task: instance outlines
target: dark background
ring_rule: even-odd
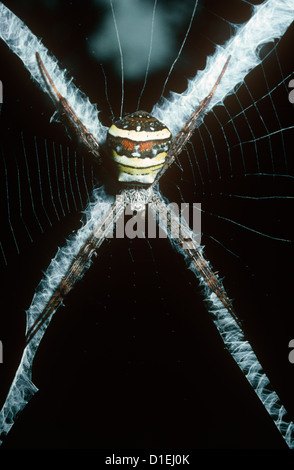
[[[285,444],[253,391],[226,350],[207,312],[198,282],[166,240],[133,240],[124,239],[105,244],[97,260],[54,317],[34,360],[33,379],[39,391],[25,409],[3,444],[5,449],[129,449],[286,449]],[[203,182],[196,174],[196,164],[182,157],[181,167],[175,166],[161,181],[162,192],[173,202],[201,202],[203,210],[202,227],[206,255],[220,275],[244,326],[244,330],[282,402],[293,418],[293,365],[288,362],[289,341],[294,338],[291,292],[293,281],[293,244],[264,237],[219,217],[223,217],[281,238],[293,239],[292,218],[293,201],[280,196],[294,196],[290,178],[272,177],[249,178],[238,164],[230,172],[225,161],[227,148],[221,140],[219,128],[208,115],[207,126],[215,137],[222,175],[211,164],[209,173],[202,172]],[[1,79],[5,90],[1,116],[1,127],[3,228],[1,232],[6,262],[2,264],[2,291],[0,334],[4,352],[4,362],[0,367],[1,378],[0,401],[4,401],[22,353],[25,327],[25,311],[29,306],[35,287],[56,251],[73,229],[79,226],[80,211],[87,198],[86,190],[81,191],[81,199],[76,208],[71,198],[69,210],[58,221],[52,206],[46,205],[52,227],[47,222],[37,196],[34,196],[35,208],[45,229],[42,233],[32,212],[30,194],[24,195],[23,208],[33,243],[19,221],[13,221],[20,254],[16,249],[7,217],[7,187],[4,176],[8,175],[11,212],[18,204],[14,157],[20,155],[20,177],[24,177],[22,134],[26,145],[27,158],[34,153],[34,136],[40,144],[40,162],[44,154],[42,142],[57,142],[74,154],[75,146],[67,137],[62,126],[49,123],[54,107],[32,82],[19,60],[1,43]],[[104,75],[98,60],[89,54],[86,39],[104,18],[105,10],[102,4],[98,15],[94,2],[54,2],[54,7],[35,1],[6,1],[6,5],[22,19],[75,77],[75,82],[101,110],[100,119],[109,126],[112,119],[106,96]],[[202,1],[184,49],[166,88],[180,92],[185,89],[186,79],[205,65],[205,57],[214,51],[214,44],[228,38],[232,28],[220,18],[239,24],[250,17],[248,6],[241,2]],[[141,106],[149,112],[160,97],[163,84],[175,55],[176,51],[166,67],[149,75]],[[272,153],[277,164],[274,170],[266,165],[266,153],[261,151],[260,171],[293,175],[291,131],[287,131],[284,142],[289,169],[280,164],[280,141],[272,139]],[[119,117],[121,96],[120,79],[107,60],[103,65],[107,81],[108,96],[115,116]],[[290,28],[277,53],[286,78],[293,69],[293,28]],[[293,125],[293,108],[288,101],[287,88],[283,84],[274,98],[284,128]],[[125,114],[135,109],[143,81],[142,77],[125,82]],[[270,87],[283,80],[273,61],[265,64],[267,77],[272,80]],[[267,92],[259,82],[258,72],[247,81],[251,91],[259,97]],[[179,49],[190,19],[188,14],[174,31]],[[248,173],[257,173],[254,147],[247,146]],[[32,162],[31,184],[33,195],[38,194],[38,173]],[[91,162],[84,161],[89,191],[92,184]],[[178,8],[178,2],[162,1],[171,10]],[[251,125],[257,129],[257,110],[252,115]],[[248,199],[225,197],[236,193],[246,195]],[[265,200],[251,199],[257,195],[275,196]],[[182,2],[192,11],[193,1]],[[196,134],[194,145],[196,149],[200,139]],[[211,155],[209,139],[206,135],[207,148]],[[265,116],[268,110],[257,108]]]

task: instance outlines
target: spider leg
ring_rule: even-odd
[[[78,137],[88,150],[95,159],[95,161],[99,163],[101,159],[101,147],[95,137],[90,133],[86,127],[77,116],[65,98],[60,94],[52,80],[42,61],[39,53],[37,51],[36,57],[40,72],[49,91],[50,95],[58,108],[59,108],[62,115],[66,120],[69,125],[74,131]]]
[[[113,225],[126,206],[121,198],[117,198],[105,215],[95,228],[81,248],[69,267],[66,273],[59,284],[54,291],[52,295],[42,312],[26,332],[26,336],[25,343],[28,344],[45,322],[57,309],[62,303],[64,299],[74,286],[77,281],[82,278],[85,273],[90,266],[90,261],[94,254],[99,248],[113,227]]]
[[[209,313],[212,315],[213,322],[221,336],[225,346],[255,392],[287,444],[291,448],[293,448],[294,422],[290,420],[286,410],[282,403],[280,398],[275,391],[266,373],[263,369],[254,351],[244,333],[242,326],[235,313],[231,303],[223,287],[216,274],[213,273],[209,264],[204,258],[200,245],[196,241],[194,234],[186,222],[181,220],[168,208],[166,204],[160,196],[154,194],[150,206],[151,211],[158,216],[158,221],[160,226],[166,233],[173,245],[174,240],[177,248],[179,248],[185,257],[192,262],[192,268],[196,268],[196,275],[207,284],[213,294],[207,296],[210,303]],[[171,237],[179,232],[179,236],[176,241]]]
[[[154,193],[152,200],[151,209],[158,218],[158,222],[160,226],[167,234],[171,241],[177,244],[185,256],[192,264],[192,265],[197,271],[201,275],[202,279],[209,288],[218,298],[239,326],[241,327],[241,323],[234,310],[231,302],[221,282],[213,271],[209,263],[204,257],[202,248],[196,240],[194,234],[186,222],[179,219],[159,196]]]
[[[178,133],[174,139],[170,149],[167,155],[164,165],[157,175],[153,183],[153,187],[156,184],[166,171],[173,163],[177,157],[182,151],[183,148],[190,139],[197,125],[199,117],[205,110],[212,98],[225,72],[231,57],[229,56],[216,82],[207,97],[205,97],[198,107],[184,126]]]
[[[98,206],[102,199],[90,207],[90,220],[76,234],[68,250],[66,246],[59,251],[49,267],[34,296],[31,306],[27,312],[27,328],[26,341],[21,360],[3,406],[0,412],[0,445],[3,438],[9,431],[13,425],[16,418],[38,389],[31,381],[33,361],[38,347],[55,312],[62,303],[65,297],[75,284],[85,273],[90,266],[92,257],[112,230],[115,223],[123,212],[125,208],[125,201],[123,197],[118,197],[103,214],[97,219],[97,212],[101,214],[101,210]],[[65,273],[51,294],[51,285],[60,270]],[[73,254],[74,249],[73,244],[78,244],[80,248],[77,255]],[[70,255],[73,259],[66,268],[67,259]],[[96,215],[96,221],[91,219]],[[90,229],[90,235],[87,234]]]

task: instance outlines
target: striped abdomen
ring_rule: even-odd
[[[116,164],[118,172],[118,180],[122,182],[127,182],[149,184],[153,182],[157,173],[162,167],[165,161],[166,156],[172,141],[172,137],[168,128],[155,118],[144,111],[138,111],[111,125],[108,131],[107,142],[113,159]]]

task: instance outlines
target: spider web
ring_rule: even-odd
[[[271,422],[228,354],[209,319],[193,274],[186,270],[183,262],[165,240],[124,240],[114,240],[104,249],[80,286],[75,289],[53,321],[51,330],[43,340],[35,363],[34,376],[40,392],[11,434],[10,446],[43,446],[101,447],[149,447],[198,448],[247,447],[280,448],[284,445]],[[292,337],[291,302],[293,239],[291,220],[293,205],[293,107],[289,101],[289,82],[293,75],[292,47],[294,30],[292,25],[283,38],[262,50],[263,62],[246,77],[245,83],[206,117],[182,156],[163,178],[160,188],[171,202],[202,202],[202,239],[207,257],[222,277],[252,345],[289,413],[293,415],[292,365],[288,361],[288,344]],[[5,280],[3,286],[10,298],[1,322],[1,339],[4,345],[3,386],[0,396],[4,399],[22,350],[24,325],[24,309],[28,307],[36,285],[56,250],[72,230],[79,226],[80,215],[97,180],[93,167],[64,135],[64,129],[48,123],[52,113],[47,98],[40,95],[17,61],[1,44],[2,57],[7,66],[0,77],[4,85],[4,104],[1,116],[1,200],[3,205],[1,250]],[[165,90],[184,91],[187,78],[204,66],[206,57],[232,34],[234,25],[250,19],[250,3],[241,1],[199,2],[197,12],[190,25],[194,2],[186,1],[181,24],[177,31],[178,47],[164,70],[149,71],[140,107],[149,111],[159,98],[166,81]],[[70,14],[68,4],[60,23],[80,25],[79,33],[68,31],[59,56],[79,79],[81,88],[94,99],[98,96],[102,119],[111,123],[108,98],[115,115],[119,116],[121,103],[120,80],[107,61],[99,71],[96,60],[88,59],[80,44],[88,33],[76,10]],[[25,1],[18,6],[6,3],[40,36],[46,38],[48,49],[57,50],[49,28],[39,19],[43,6],[27,13]],[[135,110],[143,82],[142,77],[124,83],[124,113]],[[9,87],[10,78],[21,76],[17,87]],[[77,49],[76,62],[70,52],[74,38]],[[178,9],[178,2],[169,2],[169,8]],[[169,74],[178,49],[181,53]],[[73,424],[84,434],[76,436]],[[94,28],[103,24],[100,16]],[[51,10],[51,23],[57,20]],[[105,88],[104,73],[107,78],[107,94]],[[161,13],[156,10],[155,21]]]

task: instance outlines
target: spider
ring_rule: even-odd
[[[144,216],[147,205],[160,226],[166,230],[167,235],[190,261],[200,275],[201,279],[240,326],[240,322],[235,313],[231,302],[222,284],[203,255],[202,248],[196,240],[194,234],[188,224],[170,209],[158,190],[158,182],[182,151],[196,127],[199,120],[212,98],[225,72],[231,57],[228,57],[215,83],[207,97],[203,100],[177,135],[173,138],[168,128],[160,121],[145,111],[139,110],[123,118],[111,125],[108,131],[106,144],[102,144],[89,132],[87,128],[74,112],[67,101],[59,92],[49,74],[38,51],[35,56],[39,69],[49,93],[55,104],[57,110],[68,131],[73,131],[94,160],[101,164],[104,158],[113,160],[110,169],[115,177],[119,189],[115,201],[102,216],[95,222],[93,230],[74,258],[60,282],[53,292],[44,309],[32,322],[28,320],[23,358],[22,362],[25,366],[27,381],[31,374],[30,370],[34,356],[40,341],[53,315],[77,281],[81,279],[89,267],[91,259],[96,253],[128,205]],[[22,373],[17,373],[9,393],[13,394],[14,386],[25,389],[23,398],[16,403],[17,413],[6,408],[5,403],[2,412],[6,418],[2,431],[2,437],[8,432],[13,423],[16,414],[21,411],[36,390],[32,382],[19,385],[17,382]],[[173,234],[178,234],[178,238],[174,238]]]
[[[207,109],[221,81],[225,75],[229,63],[234,55],[227,54],[225,63],[218,64],[219,75],[210,91],[177,134],[173,137],[167,126],[149,113],[139,110],[113,123],[108,130],[106,141],[99,140],[73,109],[66,98],[62,95],[47,69],[41,53],[35,47],[32,60],[37,67],[42,81],[53,101],[60,117],[69,132],[75,134],[82,143],[90,156],[99,164],[110,170],[117,197],[104,211],[97,211],[96,217],[79,247],[64,268],[62,277],[54,287],[48,299],[39,311],[34,305],[27,313],[27,326],[24,351],[20,366],[17,372],[0,415],[0,430],[3,436],[7,434],[17,415],[25,406],[37,390],[31,380],[32,362],[39,344],[55,312],[62,304],[68,294],[87,271],[95,255],[129,205],[140,214],[145,215],[147,206],[158,223],[166,232],[169,239],[190,264],[200,280],[208,289],[208,298],[218,312],[218,326],[225,343],[232,345],[230,352],[242,370],[272,416],[279,429],[284,426],[280,423],[285,411],[282,405],[279,411],[271,410],[271,403],[279,401],[274,392],[270,397],[267,391],[268,380],[265,374],[260,374],[261,368],[248,342],[243,340],[241,323],[221,282],[204,256],[202,247],[198,244],[192,229],[172,211],[161,194],[158,185],[160,179],[175,161],[190,139],[201,118]],[[288,439],[294,428],[291,422],[288,431],[281,430]],[[99,205],[104,198],[100,198],[95,202],[95,207]],[[259,373],[261,377],[260,382],[255,381]],[[248,371],[247,357],[251,363]],[[178,234],[177,238],[172,237],[174,233]],[[238,363],[239,353],[241,358]]]
[[[146,204],[150,204],[153,211],[158,212],[159,222],[169,226],[169,231],[176,230],[180,235],[179,244],[182,248],[187,240],[191,243],[187,253],[207,284],[233,316],[239,322],[232,305],[222,285],[209,266],[197,244],[193,241],[191,231],[181,223],[177,218],[168,208],[155,187],[160,178],[176,159],[190,138],[197,124],[199,117],[205,110],[226,70],[230,58],[229,56],[218,78],[210,93],[202,102],[185,125],[173,140],[169,130],[165,125],[145,111],[137,111],[112,124],[108,131],[107,140],[108,153],[112,158],[116,166],[116,175],[118,180],[123,186],[116,201],[111,207],[103,219],[98,222],[93,232],[83,246],[74,260],[43,311],[26,332],[26,344],[28,344],[47,319],[54,313],[76,282],[84,274],[87,264],[104,240],[110,228],[109,222],[115,221],[129,203],[137,210],[143,211]],[[35,53],[40,70],[59,111],[67,123],[76,133],[93,157],[100,162],[104,150],[101,145],[87,129],[76,115],[64,97],[60,95],[48,73],[39,54]],[[167,216],[170,221],[164,220]]]

